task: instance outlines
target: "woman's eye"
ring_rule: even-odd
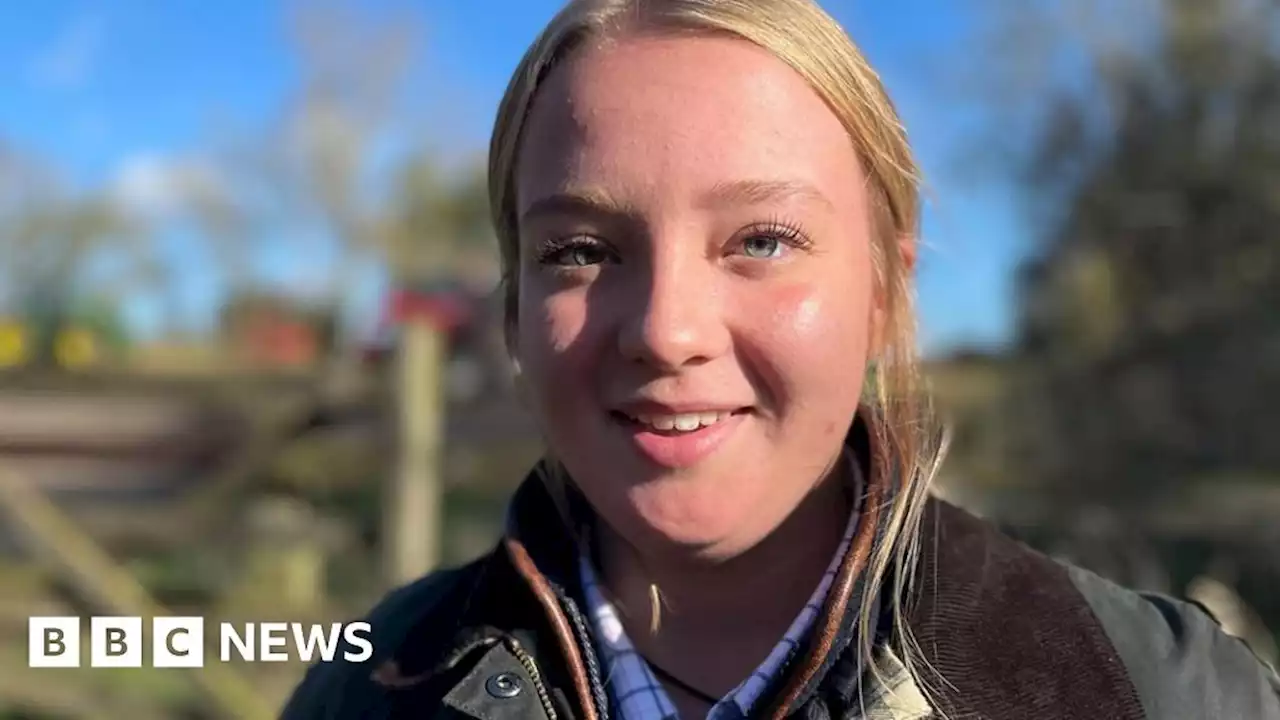
[[[603,261],[602,254],[593,248],[578,247],[570,249],[566,252],[564,257],[566,264],[578,266],[587,266],[596,264]]]
[[[608,254],[603,247],[589,243],[575,243],[564,247],[550,249],[541,259],[546,264],[568,267],[587,267],[603,263],[608,261]]]
[[[742,244],[743,252],[750,257],[757,259],[766,259],[777,257],[782,251],[783,243],[779,238],[768,235],[755,235],[745,239]]]

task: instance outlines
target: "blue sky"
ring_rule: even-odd
[[[46,0],[13,5],[0,15],[0,67],[7,68],[0,85],[0,141],[51,162],[78,186],[89,187],[115,183],[125,170],[145,160],[198,154],[222,127],[252,128],[269,124],[294,86],[297,71],[286,41],[286,4],[256,0],[145,2],[141,0]],[[967,42],[974,21],[955,0],[826,0],[825,6],[843,23],[881,72],[906,121],[930,185],[920,283],[923,341],[927,349],[940,349],[958,342],[994,342],[1006,337],[1011,313],[1010,279],[1023,245],[1011,190],[988,175],[978,182],[957,165],[962,152],[972,152],[964,133],[983,117],[953,102],[936,73],[939,66],[964,64],[973,46]],[[560,0],[379,0],[361,4],[373,12],[408,9],[422,16],[427,33],[413,88],[420,95],[412,130],[451,150],[482,153],[492,115],[509,74],[525,47],[558,6]],[[180,302],[190,316],[208,315],[219,289],[200,279],[200,259],[179,244],[169,248],[186,277]],[[264,257],[265,273],[284,282],[297,278],[287,258]]]

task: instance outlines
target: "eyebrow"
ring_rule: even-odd
[[[829,207],[834,207],[833,202],[816,187],[803,181],[789,180],[769,180],[747,179],[737,181],[718,183],[702,197],[702,202],[705,206],[718,207],[737,205],[752,205],[796,199],[814,201]]]
[[[774,180],[747,179],[718,183],[700,197],[700,207],[719,208],[738,205],[755,205],[798,199],[817,202],[830,208],[835,206],[830,199],[813,185],[795,180]],[[639,214],[636,208],[601,189],[589,187],[558,192],[535,200],[520,214],[522,224],[538,217],[562,215],[592,215],[634,218]]]
[[[634,207],[598,188],[584,188],[560,192],[537,199],[524,209],[519,219],[523,223],[539,217],[563,215],[590,215],[634,218],[637,214]]]

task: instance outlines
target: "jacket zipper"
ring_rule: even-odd
[[[536,663],[532,657],[523,647],[516,638],[507,635],[503,642],[525,669],[529,676],[545,712],[549,720],[557,720],[558,716]]]
[[[609,703],[601,679],[601,673],[591,635],[587,628],[587,624],[573,599],[559,585],[552,585],[573,629],[584,659],[598,719],[609,720]]]

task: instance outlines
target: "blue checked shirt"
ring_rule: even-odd
[[[578,560],[585,600],[611,699],[620,720],[669,720],[678,717],[677,711],[660,683],[626,636],[618,611],[604,596],[588,555],[583,552]],[[847,551],[856,527],[856,512],[850,520],[842,542],[815,592],[770,654],[754,672],[709,710],[706,720],[728,720],[748,717],[753,706],[769,683],[804,639],[818,615],[841,562]],[[856,461],[851,463],[854,473],[858,472]]]

